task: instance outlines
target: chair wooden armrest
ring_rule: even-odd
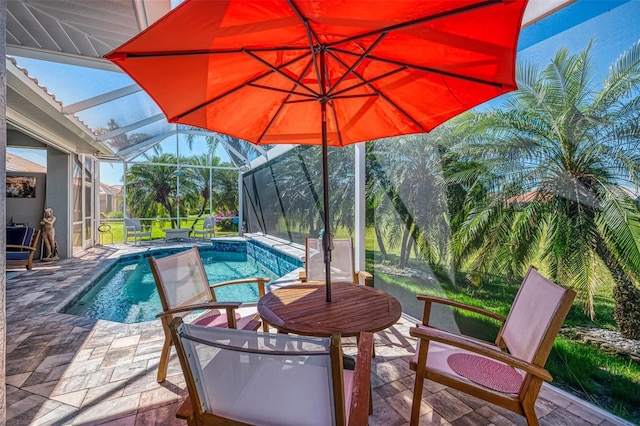
[[[257,283],[259,296],[261,299],[265,294],[265,283],[269,282],[271,278],[261,277],[255,277],[251,278],[248,278],[228,281],[214,284],[210,286],[212,297],[215,301],[216,298],[215,291],[216,288],[232,285],[245,284]],[[247,328],[255,323],[259,324],[252,330],[257,330],[261,322],[264,333],[269,331],[269,327],[267,323],[261,320],[259,314],[257,313],[253,316],[253,321],[242,328],[247,329],[251,328]]]
[[[258,288],[258,292],[261,299],[265,294],[265,284],[269,282],[271,278],[261,277],[257,277],[253,278],[248,278],[228,281],[214,284],[210,286],[212,294],[213,300],[216,300],[215,289],[221,287],[232,285],[257,283]]]
[[[7,249],[12,248],[10,249],[26,250],[35,251],[36,249],[35,247],[29,246],[18,245],[10,244],[6,244],[6,247]]]
[[[357,282],[359,284],[371,287],[373,287],[373,275],[370,273],[366,271],[356,271],[355,273],[358,279]]]
[[[253,282],[260,283],[268,283],[270,280],[270,278],[262,277],[258,277],[254,278],[249,278],[227,281],[210,285],[211,288],[222,287],[222,286],[238,284],[255,283]]]
[[[260,328],[261,322],[259,319],[259,315],[257,316],[258,320],[254,320],[256,319],[250,321],[241,328],[244,330],[256,331]],[[268,332],[268,329],[264,330]]]
[[[217,309],[221,309],[232,310],[237,309],[241,306],[242,302],[210,302],[206,303],[202,303],[184,306],[168,310],[156,315],[156,318],[160,318],[168,315],[172,315],[176,313],[187,312],[197,310]]]
[[[373,334],[368,332],[363,332],[359,334],[358,343],[358,353],[355,365],[353,387],[348,422],[349,426],[366,426],[368,421],[371,386],[371,367],[373,352]]]
[[[452,300],[434,296],[422,295],[417,295],[417,299],[425,302],[423,318],[423,324],[428,325],[430,309],[431,309],[431,304],[434,303],[451,306],[457,308],[480,314],[494,319],[504,324],[506,317],[499,315],[481,308]]]
[[[235,310],[239,308],[242,302],[208,302],[206,303],[202,303],[183,306],[165,311],[156,315],[156,318],[160,318],[177,313],[194,311],[196,310],[219,309],[225,309],[229,328],[237,328],[236,316],[235,315]]]
[[[435,341],[477,353],[507,364],[531,374],[549,382],[553,380],[549,372],[545,369],[521,359],[516,358],[505,352],[498,346],[480,343],[464,336],[451,333],[442,330],[431,328],[424,328],[412,327],[409,334],[414,337],[429,341]]]

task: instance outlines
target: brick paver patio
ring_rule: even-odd
[[[167,379],[163,384],[156,383],[156,369],[164,337],[159,321],[129,325],[62,314],[57,311],[109,264],[113,258],[131,250],[148,250],[148,246],[137,247],[119,245],[108,247],[94,247],[72,259],[49,264],[37,263],[34,270],[7,274],[7,349],[6,372],[7,425],[176,425],[184,423],[175,419],[174,414],[186,391],[177,358],[173,352]],[[393,327],[376,335],[376,356],[372,369],[374,411],[369,420],[370,425],[391,426],[407,425],[409,419],[414,375],[407,365],[416,343],[407,333],[412,321],[404,318]],[[423,398],[421,425],[525,425],[524,419],[500,408],[427,380]],[[542,425],[623,425],[628,423],[587,403],[549,386],[544,386],[536,408]],[[355,351],[355,340],[346,339],[345,352]]]

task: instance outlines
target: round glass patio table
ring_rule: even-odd
[[[284,286],[268,293],[258,301],[258,311],[263,320],[280,332],[311,336],[324,337],[337,333],[344,337],[355,336],[364,331],[373,332],[384,330],[397,322],[402,312],[401,305],[396,298],[378,289],[346,282],[331,282],[332,302],[326,302],[325,282],[311,282]]]

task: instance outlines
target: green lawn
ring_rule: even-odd
[[[553,384],[610,412],[640,424],[640,364],[625,359],[584,343],[570,332],[558,336],[546,365],[554,380]],[[456,278],[457,285],[452,285],[447,275],[435,273],[447,298],[484,308],[505,316],[507,315],[520,283],[506,282],[498,277],[487,278],[479,287],[465,283],[464,274],[459,274]],[[563,326],[569,328],[579,326],[615,329],[615,323],[612,318],[613,303],[611,297],[611,288],[601,288],[596,298],[596,320],[592,321],[583,313],[580,304],[574,304]],[[456,310],[454,316],[458,328],[465,334],[491,341],[495,340],[498,330],[498,323],[472,313]],[[410,293],[429,293],[420,279],[409,277],[400,277],[378,272],[368,268],[375,275],[375,286],[396,286]],[[409,265],[419,269],[419,264]],[[373,254],[369,251],[368,258]]]
[[[171,228],[171,222],[168,220],[142,220],[143,226],[148,227],[151,223],[151,239],[164,239],[165,237],[164,229]],[[110,219],[101,221],[101,223],[110,224],[114,243],[122,243],[124,240],[124,223],[122,219]],[[230,231],[221,229],[220,225],[216,225],[216,236],[238,235],[237,230]],[[181,219],[180,227],[187,228],[192,226],[196,217],[190,217]],[[203,218],[200,218],[195,225],[195,229],[203,230]],[[106,237],[105,243],[110,243],[112,238]]]

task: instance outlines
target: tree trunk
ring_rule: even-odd
[[[382,256],[382,261],[384,261],[388,259],[386,248],[384,244],[384,240],[379,228],[376,225],[374,228],[377,241],[380,252]]]
[[[410,233],[409,229],[405,229],[402,240],[401,245],[401,251],[398,266],[401,269],[405,267],[406,267],[408,255],[407,257],[407,248],[408,244],[407,243],[409,239]]]
[[[209,204],[209,192],[206,188],[205,190],[201,191],[201,195],[203,196],[204,200],[200,208],[196,218],[193,222],[191,226],[192,231],[195,227],[199,219],[203,216],[206,209]],[[209,212],[210,217],[211,216],[211,212]]]
[[[170,218],[171,228],[173,229],[177,228],[177,222],[175,218],[174,217],[174,212],[171,204],[167,201],[162,203],[168,213]]]
[[[614,318],[622,336],[628,339],[640,340],[640,290],[632,283],[624,272],[619,270],[611,271],[615,281],[615,286],[613,290],[614,308]]]
[[[413,233],[411,233],[411,235],[409,239],[408,240],[406,252],[405,262],[405,266],[408,265],[408,261],[411,255],[411,253],[415,246],[415,240],[413,237]]]
[[[613,290],[614,308],[614,319],[617,324],[622,337],[629,339],[640,340],[640,291],[629,278],[618,262],[614,260],[608,252],[604,252],[603,247],[605,247],[602,241],[598,246],[597,252],[612,275],[615,285]]]

